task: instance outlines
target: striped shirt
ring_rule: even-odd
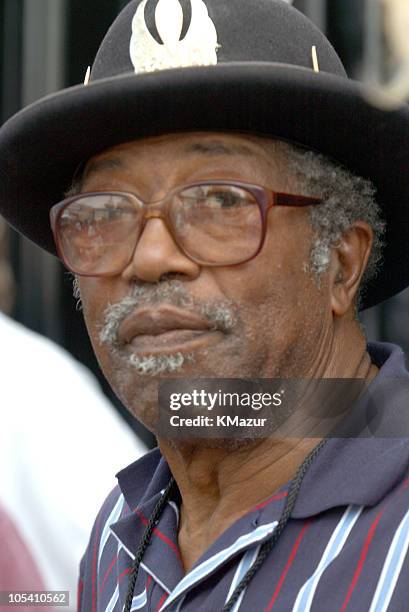
[[[409,376],[401,349],[389,344],[376,343],[368,346],[373,362],[382,369],[370,386],[383,403],[385,418],[385,437],[365,437],[330,439],[307,472],[290,519],[280,539],[237,602],[233,611],[331,612],[336,611],[402,612],[409,609],[409,443],[405,438],[409,425]],[[178,546],[179,499],[168,501],[143,558],[135,588],[132,610],[154,611],[219,612],[256,557],[262,543],[272,535],[283,510],[288,489],[288,484],[237,521],[216,540],[186,575],[183,569]],[[156,449],[117,474],[118,485],[107,498],[95,522],[88,548],[81,563],[78,596],[80,612],[118,612],[123,610],[131,564],[150,515],[170,479],[169,467]],[[400,438],[395,437],[391,430],[403,432]]]

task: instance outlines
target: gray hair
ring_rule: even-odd
[[[300,180],[304,195],[318,196],[324,199],[322,205],[311,207],[311,225],[316,234],[311,250],[310,268],[318,282],[329,266],[331,251],[357,220],[365,221],[372,229],[374,237],[371,253],[361,282],[361,286],[357,297],[358,305],[364,294],[367,283],[376,277],[381,267],[383,243],[382,238],[387,225],[382,219],[380,207],[376,200],[376,190],[371,181],[356,175],[339,164],[320,154],[287,144],[290,163]]]

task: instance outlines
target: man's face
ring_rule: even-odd
[[[308,270],[312,233],[309,220],[310,208],[273,207],[268,213],[267,234],[263,249],[255,259],[236,266],[208,267],[195,264],[177,247],[162,218],[148,219],[131,261],[121,274],[107,278],[79,278],[85,319],[94,349],[105,376],[128,409],[147,426],[154,430],[158,379],[165,376],[173,378],[302,377],[314,375],[318,367],[319,356],[331,323],[331,312],[328,286],[324,280],[319,289]],[[280,143],[248,136],[204,133],[189,133],[133,142],[111,149],[92,159],[87,165],[81,191],[121,191],[135,193],[146,202],[159,201],[178,186],[215,179],[228,179],[260,185],[276,191],[304,195],[287,158],[285,147]]]

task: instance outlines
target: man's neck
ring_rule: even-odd
[[[318,439],[280,439],[268,438],[257,443],[233,450],[202,448],[196,445],[174,448],[165,441],[160,441],[161,452],[166,458],[177,483],[182,498],[181,517],[179,528],[179,544],[185,569],[188,571],[209,546],[228,528],[237,520],[284,485],[293,475],[306,456],[319,443]]]
[[[199,440],[178,444],[160,438],[159,446],[175,478],[182,498],[181,519],[179,527],[179,544],[185,569],[189,570],[205,551],[228,527],[258,504],[272,495],[294,476],[297,469],[312,449],[320,442],[321,438],[312,436],[296,437],[279,437],[275,436],[245,444],[213,446],[209,441]],[[371,363],[363,336],[357,334],[355,338],[346,336],[332,343],[334,351],[327,355],[324,365],[321,360],[315,372],[316,378],[361,378],[369,381],[376,376],[378,369]]]

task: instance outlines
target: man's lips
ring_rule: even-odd
[[[141,335],[145,341],[149,338],[154,341],[160,338],[151,338],[163,335],[163,339],[167,337],[175,336],[175,341],[179,335],[183,343],[183,337],[198,336],[202,333],[214,330],[214,326],[207,320],[202,317],[191,312],[164,305],[156,309],[148,308],[137,309],[120,324],[118,331],[118,339],[121,344],[128,344],[135,340],[142,340]],[[176,332],[180,330],[180,334],[169,334],[169,332]]]

